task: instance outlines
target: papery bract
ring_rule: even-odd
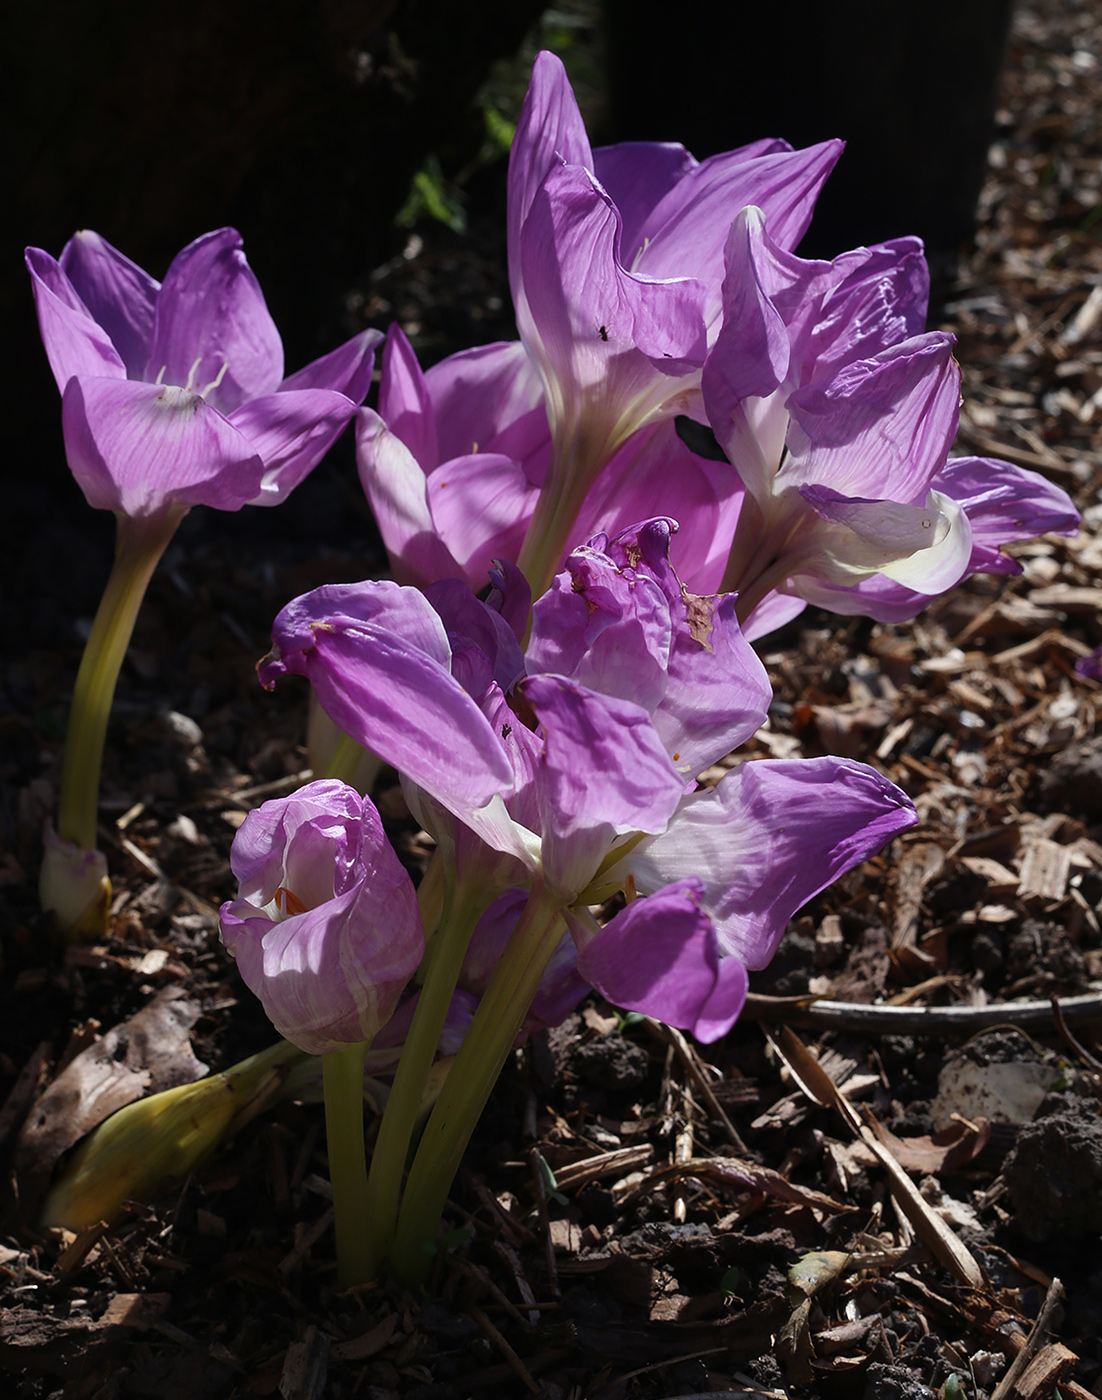
[[[309,784],[288,798],[272,800],[249,814],[236,834],[231,851],[231,867],[239,883],[238,897],[221,906],[221,934],[247,984],[257,994],[275,1028],[307,1053],[319,1054],[370,1041],[391,1015],[423,955],[424,939],[413,883],[389,845],[374,805],[341,782],[324,780]]]

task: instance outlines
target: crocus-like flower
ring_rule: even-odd
[[[762,211],[748,207],[737,216],[727,243],[723,325],[702,377],[704,402],[717,439],[746,488],[723,586],[740,589],[739,614],[755,637],[812,601],[841,612],[865,612],[882,619],[908,615],[976,569],[1002,571],[1013,567],[996,547],[1011,540],[1052,529],[1074,529],[1078,518],[1065,492],[1008,464],[980,458],[950,464],[947,455],[957,429],[960,379],[949,335],[922,332],[929,279],[918,240],[908,239],[844,254],[830,263],[801,260],[773,239]]]
[[[357,460],[361,480],[389,555],[392,574],[398,582],[424,586],[440,578],[463,578],[477,591],[495,558],[516,559],[550,458],[550,434],[539,379],[519,342],[482,347],[454,355],[423,373],[401,328],[391,326],[383,352],[377,411],[362,408],[357,422]]]
[[[508,200],[509,275],[522,344],[541,381],[553,448],[547,479],[522,470],[513,451],[497,448],[514,462],[464,460],[464,482],[474,497],[491,499],[502,522],[525,519],[527,533],[518,559],[538,594],[546,587],[566,551],[575,515],[589,487],[618,448],[637,429],[697,408],[700,370],[721,318],[722,249],[732,217],[751,202],[766,209],[784,246],[794,246],[808,225],[816,195],[842,148],[837,140],[795,152],[785,142],[766,140],[699,163],[680,146],[654,143],[625,144],[594,153],[560,60],[546,52],[537,59],[510,157]],[[510,346],[487,347],[480,369],[485,373],[499,357],[507,369],[514,353]],[[381,407],[380,414],[430,473],[433,469]],[[405,504],[413,498],[384,482],[375,490]],[[392,466],[382,454],[368,471],[384,478]],[[360,452],[374,457],[372,419]],[[480,437],[467,454],[492,451]],[[474,480],[484,471],[487,479],[481,495]]]
[[[284,378],[282,344],[235,230],[224,229],[200,237],[175,257],[162,286],[94,232],[77,233],[57,261],[38,248],[26,252],[44,345],[62,397],[63,432],[68,463],[89,504],[116,512],[118,533],[114,565],[88,641],[74,691],[60,785],[57,834],[48,836],[40,880],[41,901],[70,936],[103,934],[111,896],[105,861],[95,849],[96,813],[102,754],[116,680],[149,579],[184,514],[196,504],[234,511],[246,504],[277,504],[316,465],[357,409],[370,384],[376,332],[365,332],[289,378]]]
[[[370,1041],[390,1017],[423,955],[424,938],[413,885],[387,840],[374,805],[341,782],[321,780],[309,784],[290,797],[269,801],[249,814],[234,838],[230,865],[239,883],[239,895],[220,910],[222,936],[247,984],[257,994],[279,1034],[310,1054],[320,1054]]]
[[[381,583],[322,588],[288,605],[275,623],[273,653],[260,670],[266,684],[289,671],[309,675],[323,706],[342,727],[400,768],[413,812],[460,861],[477,861],[487,890],[536,884],[569,913],[581,975],[616,1003],[641,1009],[712,1039],[730,1026],[743,1002],[747,957],[762,961],[798,905],[915,819],[905,795],[870,770],[796,765],[800,780],[782,793],[789,802],[798,786],[804,833],[819,825],[820,841],[807,850],[783,838],[784,804],[773,839],[759,839],[762,817],[737,774],[723,781],[715,802],[728,845],[700,885],[685,885],[686,871],[668,877],[680,885],[656,904],[636,902],[602,931],[576,904],[606,898],[634,871],[632,850],[679,851],[677,828],[689,829],[696,775],[751,735],[764,718],[770,690],[760,663],[740,635],[732,598],[697,598],[685,591],[667,561],[670,522],[658,520],[572,552],[566,570],[535,605],[525,657],[498,615],[456,582],[421,594]],[[722,888],[751,881],[756,933],[745,950],[725,941]],[[604,939],[616,940],[632,928],[632,959],[601,954]],[[660,885],[641,862],[636,887],[657,897]],[[734,953],[743,971],[726,966]]]
[[[370,386],[376,332],[368,331],[285,379],[282,343],[235,230],[226,228],[201,236],[177,255],[161,285],[94,232],[79,232],[66,244],[59,261],[35,247],[26,252],[44,345],[63,400],[63,428],[69,464],[90,505],[144,518],[203,504],[226,510],[280,502],[318,462],[352,416]]]

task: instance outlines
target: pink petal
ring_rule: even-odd
[[[283,389],[278,392],[248,401],[229,415],[229,420],[252,444],[264,461],[265,472],[260,491],[249,503],[255,505],[273,505],[281,503],[321,460],[356,412],[355,404],[341,393],[326,389]]]
[[[481,589],[495,558],[516,559],[538,498],[539,488],[532,485],[518,462],[496,453],[482,452],[445,462],[427,478],[426,491],[434,526],[473,589]]]
[[[383,350],[379,396],[379,414],[388,427],[408,449],[426,475],[439,464],[440,456],[436,435],[434,407],[425,378],[411,345],[399,326],[394,322],[389,328]]]
[[[134,517],[151,516],[170,506],[188,507],[202,504],[235,511],[257,496],[265,468],[253,445],[215,409],[184,389],[115,379],[72,378],[63,397],[62,423],[68,462],[90,505]]]
[[[62,394],[72,376],[79,375],[125,379],[126,371],[122,358],[107,332],[90,314],[57,261],[40,249],[28,248],[24,256],[30,273],[40,331],[52,372]]]
[[[107,332],[124,363],[129,378],[141,380],[147,360],[156,300],[161,285],[96,233],[83,229],[68,241],[61,255],[60,264],[80,298],[98,324]]]
[[[422,586],[438,578],[463,577],[463,571],[439,536],[429,508],[426,475],[408,448],[372,409],[360,409],[356,429],[356,452],[359,477],[389,555],[393,575],[398,583]]]
[[[379,331],[368,329],[352,338],[336,349],[317,359],[283,380],[279,391],[311,389],[327,389],[342,394],[358,406],[363,402],[370,388],[373,375],[375,349],[384,339]]]
[[[663,835],[642,844],[624,860],[641,890],[657,890],[670,882],[699,874],[706,884],[705,904],[714,918],[721,948],[753,969],[763,968],[773,955],[788,921],[799,908],[838,877],[878,851],[889,839],[918,821],[914,808],[907,796],[869,766],[831,757],[804,760],[744,762],[713,789],[688,796]]]
[[[233,228],[207,233],[187,246],[173,260],[158,296],[145,379],[200,390],[212,405],[226,414],[252,398],[275,392],[283,379],[282,343],[256,279],[243,254],[241,237]]]

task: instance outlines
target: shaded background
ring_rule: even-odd
[[[466,345],[513,334],[504,269],[504,152],[535,47],[550,43],[564,53],[596,140],[679,138],[700,157],[769,133],[802,144],[840,134],[849,140],[802,252],[818,255],[908,232],[921,233],[941,269],[969,236],[991,131],[997,76],[1010,16],[1010,0],[870,5],[849,0],[786,20],[775,9],[738,3],[673,6],[664,0],[579,0],[551,9],[541,0],[212,0],[162,10],[130,0],[42,0],[10,11],[2,36],[10,201],[0,244],[3,379],[11,404],[2,431],[10,546],[0,584],[38,607],[52,595],[67,615],[94,609],[108,564],[114,522],[87,509],[63,462],[57,393],[38,339],[21,249],[31,243],[57,254],[76,227],[92,227],[158,277],[181,246],[211,227],[237,226],[283,336],[290,371],[361,328],[402,318],[426,362]],[[296,495],[292,511],[250,511],[229,519],[195,511],[181,534],[228,529],[264,540],[294,535],[306,544],[345,532],[366,540],[372,529],[355,491],[348,440]],[[428,161],[445,220],[395,227],[415,175]]]

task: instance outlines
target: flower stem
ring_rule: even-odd
[[[392,1270],[406,1284],[423,1283],[431,1267],[437,1230],[449,1190],[466,1146],[514,1042],[564,927],[562,901],[536,885],[489,984],[427,1124],[409,1174],[391,1254]]]
[[[367,1190],[370,1202],[369,1245],[372,1276],[380,1271],[390,1251],[396,1225],[402,1177],[422,1099],[443,1026],[475,925],[497,891],[454,880],[454,873],[444,870],[444,919],[430,942],[423,967],[424,978],[414,1015],[380,1125],[372,1158]]]
[[[61,838],[87,849],[95,849],[99,785],[107,726],[117,681],[144,595],[153,571],[182,518],[183,511],[175,511],[148,521],[119,515],[114,563],[83,654],[73,693],[61,773],[57,830]]]
[[[368,1228],[370,1215],[368,1198],[363,1113],[363,1070],[367,1044],[363,1043],[327,1053],[323,1058],[323,1080],[327,1143],[333,1198],[339,1281],[342,1288],[368,1282],[374,1275]]]

